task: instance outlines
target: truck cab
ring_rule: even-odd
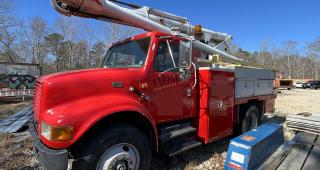
[[[147,169],[150,165],[152,152],[172,156],[200,145],[214,141],[233,134],[239,134],[256,127],[261,122],[263,113],[274,110],[275,94],[271,91],[267,81],[253,81],[253,83],[259,83],[259,87],[254,84],[251,89],[250,82],[240,82],[241,77],[236,70],[240,68],[208,64],[200,64],[201,59],[210,59],[209,55],[193,47],[191,40],[176,35],[157,32],[148,32],[117,43],[110,47],[102,63],[101,68],[60,73],[43,76],[38,79],[35,87],[34,108],[34,119],[30,124],[30,131],[32,135],[36,152],[42,165],[50,169],[66,169],[68,165],[68,159],[73,159],[73,169]],[[272,85],[272,73],[267,71],[271,76],[268,76]],[[259,94],[257,89],[265,89]]]

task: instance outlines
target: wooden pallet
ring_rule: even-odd
[[[320,170],[320,139],[319,135],[302,132],[299,132],[292,140],[282,146],[262,165],[260,169],[271,170]]]

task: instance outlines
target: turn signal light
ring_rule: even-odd
[[[73,137],[73,129],[74,131],[73,127],[67,126],[65,127],[53,127],[51,131],[51,140],[54,141],[71,141]]]
[[[48,124],[44,122],[42,122],[41,125],[41,133],[47,140],[61,142],[67,141],[71,141],[73,138],[74,128],[70,126],[60,126],[62,127],[51,126]]]

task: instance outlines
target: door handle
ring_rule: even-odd
[[[192,95],[192,89],[191,88],[187,88],[186,91],[186,95],[187,97],[191,97]]]

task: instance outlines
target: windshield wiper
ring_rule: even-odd
[[[122,68],[127,68],[129,63],[128,62],[124,62],[122,63],[118,63],[120,64],[124,67]]]
[[[109,63],[106,64],[102,67],[106,68],[110,68],[113,64]]]

